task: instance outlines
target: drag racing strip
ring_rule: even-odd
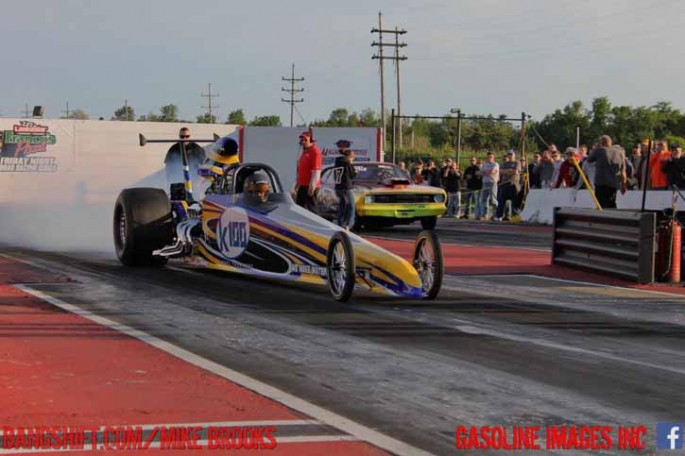
[[[380,452],[335,420],[342,416],[365,429],[372,429],[412,445],[404,454],[421,454],[412,450],[419,447],[436,454],[453,454],[455,425],[598,423],[647,425],[672,418],[684,402],[685,340],[684,296],[610,287],[524,274],[445,275],[442,294],[435,301],[390,299],[359,291],[344,305],[331,300],[325,287],[295,287],[281,283],[184,268],[172,263],[164,268],[124,268],[110,255],[93,252],[58,253],[12,250],[12,257],[29,259],[39,270],[15,262],[10,269],[13,284],[32,273],[37,281],[23,286],[111,321],[115,327],[132,328],[202,358],[201,367],[208,360],[276,389],[275,399],[286,393],[334,414],[330,420],[313,409],[309,414],[289,406],[289,416],[229,414],[231,407],[218,408],[206,399],[210,387],[197,392],[195,371],[207,372],[120,333],[115,334],[142,346],[133,356],[100,350],[107,363],[121,362],[124,368],[137,361],[132,377],[112,374],[103,380],[131,380],[145,402],[149,385],[136,383],[141,379],[163,377],[149,373],[160,361],[145,363],[148,349],[174,361],[171,379],[183,382],[180,395],[169,390],[170,403],[150,410],[126,396],[126,408],[144,409],[148,416],[137,414],[124,419],[110,414],[104,423],[192,423],[290,420],[315,421],[312,425],[277,426],[277,437],[355,438],[331,442],[287,443],[276,449],[278,455],[300,445],[319,449],[311,454],[362,454],[362,448]],[[77,346],[98,345],[103,338],[99,331],[114,332],[86,319],[93,333],[87,338],[67,325],[39,326],[32,324],[0,326],[0,334],[31,340],[39,328],[42,340],[51,341],[49,329],[82,341]],[[51,366],[27,367],[21,377],[32,383],[35,373],[50,372],[49,382],[61,381],[69,362]],[[7,287],[39,307],[42,302],[18,289]],[[0,409],[22,410],[15,405],[0,395]],[[46,403],[39,401],[29,416],[34,420]],[[77,393],[100,394],[103,385],[98,389]],[[63,310],[45,303],[52,313]],[[91,416],[84,423],[103,422]],[[341,447],[357,445],[354,450],[342,451]],[[0,296],[0,320],[5,310]],[[70,410],[72,403],[54,409]],[[323,444],[338,450],[322,451]],[[56,281],[55,271],[66,276]],[[0,283],[4,280],[0,257]]]
[[[0,380],[8,384],[8,392],[0,396],[0,407],[5,415],[2,424],[6,426],[35,426],[65,423],[109,425],[124,423],[128,426],[141,426],[149,435],[154,429],[166,426],[270,426],[276,428],[275,439],[279,446],[268,454],[348,454],[373,455],[388,454],[378,448],[400,455],[429,455],[431,454],[369,428],[142,331],[91,312],[37,289],[35,285],[59,287],[70,283],[45,281],[39,283],[3,285],[3,276],[11,269],[16,279],[18,264],[8,255],[1,255],[6,259],[0,267],[0,337],[0,360],[6,366]],[[5,450],[1,454],[21,454],[27,449]],[[51,311],[33,298],[54,306],[59,312]],[[155,424],[161,418],[172,424]],[[159,444],[152,440],[150,449]]]
[[[278,437],[277,442],[317,442],[361,440],[399,455],[431,456],[429,453],[379,433],[336,414],[221,365],[206,359],[151,335],[72,305],[26,285],[15,285],[16,288],[61,309],[105,327],[132,337],[188,363],[210,372],[306,415],[313,417],[319,421],[308,421],[297,420],[292,424],[324,424],[342,430],[347,435],[296,436]],[[284,425],[282,421],[277,421],[280,425]]]

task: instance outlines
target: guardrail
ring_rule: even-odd
[[[567,208],[554,208],[554,227],[552,257],[552,263],[589,270],[634,281],[641,284],[655,282],[655,248],[656,216],[655,212],[624,211],[610,210],[600,211],[593,209]]]

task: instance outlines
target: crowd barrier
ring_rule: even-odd
[[[524,209],[521,214],[521,219],[526,222],[553,225],[554,207],[573,208],[596,208],[588,190],[560,189],[532,189],[526,199]],[[672,207],[673,201],[673,195],[671,191],[647,191],[645,209],[657,211]],[[625,209],[640,210],[642,205],[643,191],[629,191],[624,194],[618,193],[617,198],[617,209]],[[685,203],[678,198],[677,210],[685,210]]]
[[[568,208],[555,208],[554,213],[554,221],[552,263],[598,272],[644,284],[655,282],[655,239],[657,214],[653,212],[625,211],[601,211],[590,209]]]

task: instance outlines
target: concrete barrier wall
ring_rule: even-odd
[[[528,195],[521,217],[523,221],[551,225],[553,221],[553,212],[555,207],[592,208],[596,207],[590,195],[587,190],[559,189],[532,189]],[[647,191],[645,208],[652,210],[661,210],[672,207],[672,191]],[[643,191],[629,191],[625,194],[617,193],[617,208],[622,209],[641,209]],[[679,210],[685,210],[685,203],[679,199],[677,206]]]
[[[0,119],[0,129],[3,133],[3,144],[0,157],[0,203],[26,204],[31,203],[97,203],[112,202],[121,189],[131,185],[163,168],[163,160],[170,144],[150,144],[140,148],[138,141],[138,133],[143,133],[147,138],[168,139],[178,139],[178,129],[187,124],[173,123],[101,121],[55,119]],[[45,130],[44,151],[35,151],[23,157],[26,150],[15,130],[21,131],[26,122],[34,123],[33,131]],[[192,138],[211,139],[214,133],[222,136],[232,132],[238,127],[231,125],[220,125],[190,124]],[[43,168],[25,168],[36,163],[47,165]],[[33,142],[41,142],[39,138],[34,134]],[[52,169],[47,168],[48,162],[52,162]],[[19,144],[8,142],[19,139]]]
[[[33,248],[53,250],[101,250],[112,254],[112,212],[115,200],[121,189],[131,186],[142,185],[164,188],[166,184],[163,161],[170,144],[149,144],[144,147],[139,146],[138,134],[143,133],[147,138],[166,139],[177,139],[179,129],[186,124],[174,123],[60,120],[48,119],[5,119],[0,119],[3,143],[0,152],[0,244],[27,246]],[[238,127],[231,125],[210,125],[190,124],[192,138],[211,139],[214,133],[222,136],[232,132]]]

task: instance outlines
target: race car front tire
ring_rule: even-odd
[[[127,266],[162,265],[166,263],[166,258],[152,255],[154,251],[171,243],[173,226],[170,202],[164,190],[153,188],[132,188],[123,190],[119,195],[115,205],[113,221],[113,228],[115,251],[121,263]]]
[[[350,239],[346,232],[340,231],[333,235],[329,243],[327,255],[327,261],[326,265],[328,286],[332,296],[336,301],[343,302],[348,301],[353,292],[356,279],[356,273],[355,258],[352,244]]]
[[[437,233],[433,230],[423,230],[418,235],[415,243],[412,263],[420,277],[424,294],[424,299],[431,300],[436,298],[440,290],[442,284],[444,273],[444,257],[440,241]]]

